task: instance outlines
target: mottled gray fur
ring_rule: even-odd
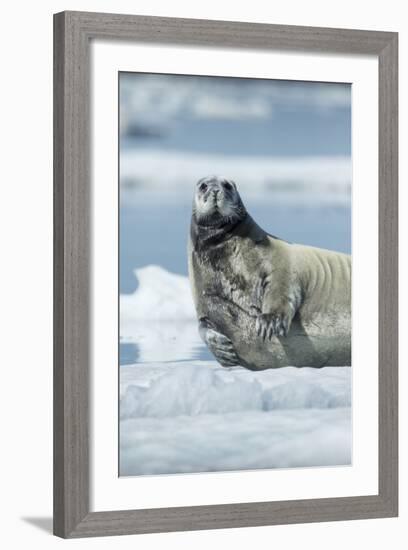
[[[195,194],[188,251],[190,280],[202,338],[222,366],[240,365],[253,370],[291,366],[309,366],[314,367],[351,365],[351,259],[349,255],[307,246],[288,243],[267,233],[258,226],[246,211],[234,182],[218,176],[209,176],[198,181]]]

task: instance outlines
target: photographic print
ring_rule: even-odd
[[[119,77],[119,370],[119,476],[220,472],[261,469],[338,466],[352,464],[351,383],[351,84],[204,76],[133,73],[120,72]]]

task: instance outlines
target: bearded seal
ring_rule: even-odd
[[[209,176],[198,180],[195,191],[188,249],[189,277],[198,318],[200,335],[219,363],[226,367],[239,365],[252,370],[259,370],[289,366],[302,367],[349,366],[351,362],[351,257],[345,254],[304,245],[290,243],[269,234],[257,225],[248,213],[233,181],[219,176]]]

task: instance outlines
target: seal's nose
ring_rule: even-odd
[[[214,198],[217,199],[217,195],[219,194],[220,190],[218,189],[213,189]]]

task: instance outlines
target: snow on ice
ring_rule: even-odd
[[[121,295],[121,341],[137,343],[139,354],[137,364],[120,366],[120,475],[164,474],[247,469],[346,465],[351,463],[351,370],[348,366],[317,369],[288,367],[281,369],[252,372],[240,367],[224,369],[215,361],[197,359],[196,351],[201,347],[187,278],[169,273],[157,266],[150,266],[135,271],[140,284],[133,295]]]

